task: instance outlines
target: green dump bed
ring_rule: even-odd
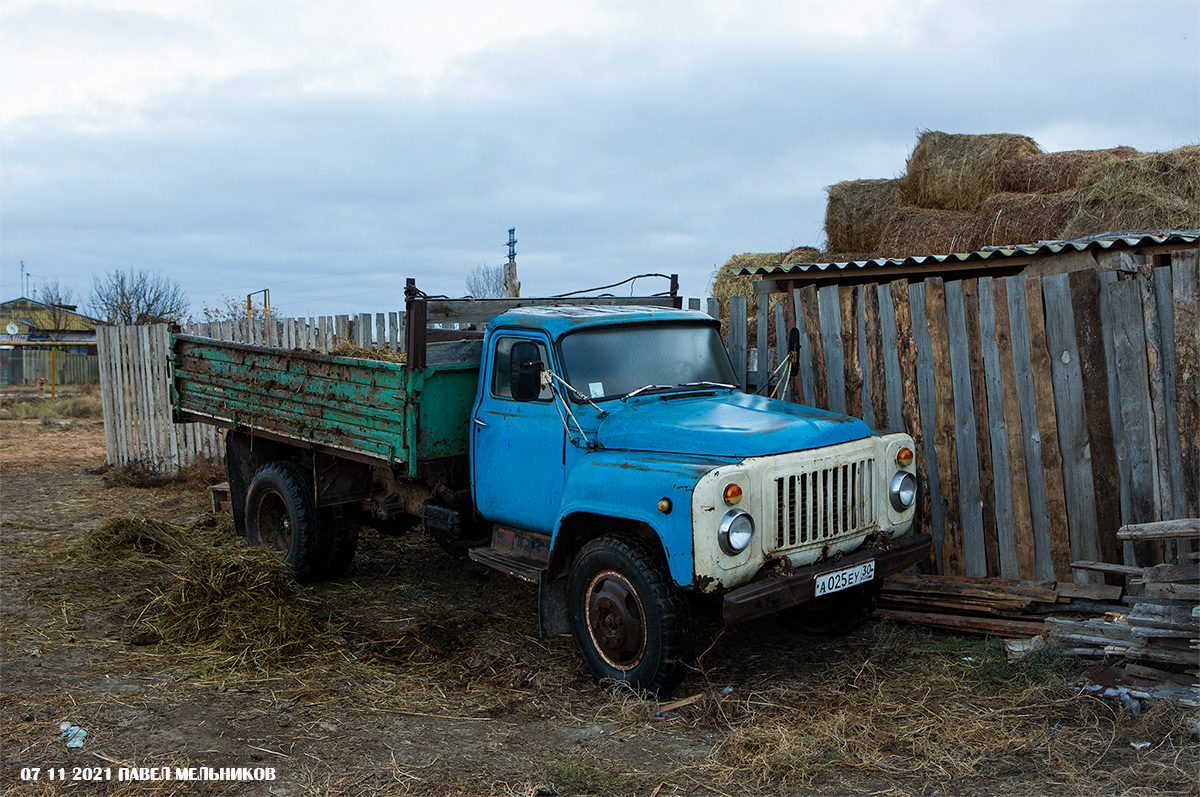
[[[174,335],[172,354],[172,403],[181,421],[200,421],[302,443],[393,466],[401,475],[420,476],[422,463],[467,455],[469,415],[475,398],[479,361],[434,365],[418,370],[404,364],[266,347],[180,334]]]

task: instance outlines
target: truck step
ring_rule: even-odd
[[[494,529],[491,546],[472,548],[468,554],[470,559],[497,570],[533,583],[539,583],[541,573],[547,566],[550,550],[548,536],[497,524]]]

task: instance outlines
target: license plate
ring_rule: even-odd
[[[817,577],[815,581],[815,596],[817,597],[848,589],[873,580],[875,571],[875,563],[873,560],[854,567],[828,573]]]

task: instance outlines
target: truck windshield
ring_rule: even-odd
[[[671,322],[599,327],[572,332],[561,340],[561,349],[567,380],[584,395],[596,401],[619,398],[643,388],[649,393],[688,390],[716,385],[735,385],[736,381],[730,361],[716,326],[700,322]]]

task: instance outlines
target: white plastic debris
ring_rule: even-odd
[[[60,723],[61,737],[67,740],[66,747],[71,748],[82,748],[84,744],[84,740],[87,735],[87,731],[79,727],[68,722]]]

